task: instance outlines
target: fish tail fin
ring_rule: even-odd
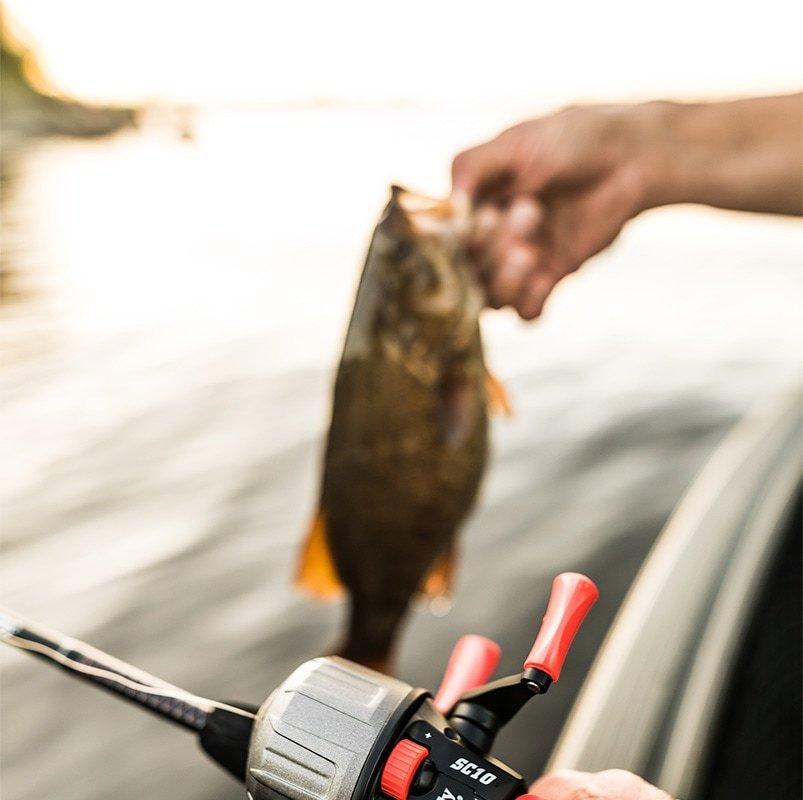
[[[491,412],[507,417],[513,417],[513,409],[507,392],[502,382],[486,369],[485,374],[485,389],[488,407]]]
[[[328,541],[325,514],[320,508],[316,513],[311,523],[301,550],[294,581],[296,587],[318,599],[328,600],[341,596],[345,591],[334,563]]]

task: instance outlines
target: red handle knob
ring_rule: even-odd
[[[501,655],[501,649],[498,644],[485,637],[477,635],[467,635],[459,638],[452,651],[442,681],[434,700],[434,705],[441,714],[446,714],[455,704],[464,693],[484,683],[490,678],[497,666]]]
[[[561,573],[554,579],[548,605],[541,627],[531,650],[524,664],[524,669],[532,668],[541,670],[550,676],[553,681],[557,682],[569,649],[580,626],[591,608],[599,597],[599,592],[595,584],[586,576],[575,573]]]

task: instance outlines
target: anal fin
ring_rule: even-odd
[[[311,523],[304,543],[302,547],[294,581],[295,586],[316,598],[325,600],[337,598],[345,592],[333,560],[327,537],[325,516],[323,510],[318,510]]]
[[[454,546],[450,545],[445,552],[439,556],[421,583],[420,592],[428,598],[447,598],[451,596],[455,580],[457,558]]]

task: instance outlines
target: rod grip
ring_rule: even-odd
[[[442,714],[447,714],[461,697],[465,693],[487,682],[495,670],[501,657],[501,649],[497,643],[483,636],[471,634],[460,638],[453,647],[444,675],[434,700],[435,707]]]
[[[558,681],[563,665],[576,633],[591,608],[599,597],[599,591],[591,579],[579,573],[561,573],[554,578],[547,608],[541,627],[530,652],[524,663],[524,669],[538,669],[547,674],[554,682]]]

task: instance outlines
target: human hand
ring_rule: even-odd
[[[524,319],[537,317],[555,284],[613,241],[627,220],[639,213],[648,203],[653,144],[660,133],[658,103],[645,106],[603,106],[575,107],[516,125],[485,144],[460,153],[453,161],[453,192],[458,202],[471,201],[477,213],[472,250],[491,306],[513,305]]]
[[[670,796],[633,774],[624,770],[612,769],[596,773],[589,773],[570,770],[560,770],[546,775],[535,782],[530,788],[530,793],[544,800],[670,800]]]
[[[460,153],[453,161],[453,197],[456,204],[471,204],[476,212],[472,250],[492,307],[512,304],[525,319],[537,317],[555,284],[613,241],[627,221],[645,209],[671,203],[699,203],[736,210],[799,215],[803,212],[800,147],[803,130],[803,94],[712,103],[686,104],[655,102],[629,106],[579,106],[514,126],[487,143]]]

